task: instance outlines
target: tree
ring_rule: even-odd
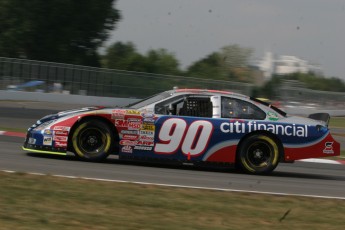
[[[226,73],[224,69],[221,65],[221,58],[219,53],[215,52],[198,61],[192,64],[188,69],[186,75],[192,77],[197,77],[210,79],[214,79],[221,80],[219,79],[225,80],[226,78]]]
[[[222,48],[220,53],[221,61],[221,66],[226,70],[224,71],[228,73],[228,80],[235,80],[245,82],[250,82],[252,81],[251,76],[252,76],[251,71],[249,67],[249,64],[250,58],[253,52],[253,50],[249,48],[239,47],[241,46],[234,44],[236,45],[229,45]]]
[[[120,42],[116,42],[107,48],[105,54],[102,58],[102,63],[103,67],[107,68],[123,70],[143,72],[159,74],[166,74],[175,75],[180,74],[179,65],[178,61],[173,54],[164,49],[152,50],[154,49],[149,50],[146,55],[138,53],[134,44],[130,42],[124,43]]]
[[[31,59],[84,65],[99,66],[97,50],[100,46],[107,38],[110,31],[114,29],[116,23],[120,18],[119,11],[113,8],[115,0],[104,0],[100,1],[96,0],[32,0],[28,1],[14,0],[0,0],[0,56],[15,57],[19,57]]]
[[[243,68],[248,67],[250,58],[253,52],[254,51],[250,48],[246,48],[238,46],[240,45],[235,44],[233,45],[229,45],[222,48],[221,49],[220,56],[222,61],[222,65],[226,68],[230,69],[237,68]]]
[[[157,50],[152,50],[148,51],[146,58],[147,58],[146,72],[160,74],[178,75],[180,72],[179,67],[179,63],[173,54],[164,49],[159,49]]]
[[[120,42],[116,42],[107,48],[105,54],[102,58],[102,66],[106,68],[134,71],[142,72],[146,72],[146,57],[138,53],[134,44],[130,42],[124,43]]]
[[[251,82],[251,71],[249,67],[249,60],[251,56],[253,51],[248,48],[244,48],[237,45],[231,45],[223,47],[219,52],[215,52],[196,62],[191,65],[188,69],[186,74],[189,76],[207,78],[215,79],[220,80],[230,80],[247,82]]]

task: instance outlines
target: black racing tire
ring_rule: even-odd
[[[104,122],[96,119],[88,120],[83,122],[77,127],[73,133],[72,138],[72,142],[74,150],[76,156],[84,160],[91,161],[100,161],[106,159],[111,152],[113,148],[114,139],[114,135],[112,131],[108,125]]]
[[[273,138],[268,135],[262,134],[255,134],[248,137],[240,144],[239,149],[237,153],[237,157],[236,162],[239,167],[243,172],[251,174],[266,174],[272,172],[277,166],[279,162],[280,158],[280,148],[278,143]]]

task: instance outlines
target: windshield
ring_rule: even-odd
[[[146,106],[164,99],[169,97],[173,94],[171,92],[167,91],[160,93],[146,98],[137,102],[134,103],[127,106],[127,108],[135,109],[139,109]]]

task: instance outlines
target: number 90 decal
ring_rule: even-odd
[[[158,142],[156,143],[154,151],[158,154],[172,154],[176,153],[180,148],[184,155],[197,156],[205,152],[211,137],[213,130],[213,126],[211,122],[203,120],[194,121],[188,126],[185,120],[178,118],[172,118],[164,121],[158,134]]]

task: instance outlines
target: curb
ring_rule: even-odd
[[[5,136],[18,137],[26,138],[24,137],[26,137],[26,133],[17,132],[5,131],[1,131],[0,129],[0,137],[1,135]]]
[[[332,160],[328,159],[316,158],[311,158],[309,159],[297,160],[301,162],[320,163],[331,164],[345,165],[345,160]]]
[[[297,161],[304,162],[316,163],[333,164],[338,164],[345,165],[345,160],[334,160],[318,158],[312,158],[308,159],[299,160]],[[24,138],[26,137],[26,133],[17,132],[5,131],[1,131],[0,129],[0,137],[1,135],[6,136],[17,137]]]

